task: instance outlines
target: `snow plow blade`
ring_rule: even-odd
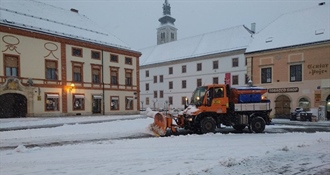
[[[157,136],[165,136],[166,134],[167,125],[166,118],[164,115],[158,112],[153,115],[154,121],[154,123],[150,124],[150,130]]]

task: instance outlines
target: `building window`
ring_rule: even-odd
[[[233,75],[232,78],[232,85],[238,85],[238,81],[239,83],[238,78],[239,78],[238,75]]]
[[[110,54],[110,61],[113,62],[118,62],[118,55],[116,55]]]
[[[128,110],[133,110],[133,97],[125,97],[125,109]]]
[[[169,105],[173,105],[173,98],[174,97],[170,96],[168,98]]]
[[[202,69],[202,63],[197,63],[197,71],[201,71]]]
[[[164,40],[165,38],[165,33],[163,31],[161,34],[161,39]]]
[[[19,68],[19,62],[18,64],[19,59],[18,56],[16,56],[4,55],[5,58],[4,65],[6,73],[6,76],[14,76],[14,77],[18,76],[19,70],[18,72]]]
[[[173,89],[173,81],[169,81],[169,89]]]
[[[83,57],[83,50],[80,48],[78,48],[72,47],[72,56],[81,57]]]
[[[218,78],[219,77],[213,77],[213,84],[218,84],[219,83]]]
[[[145,76],[148,77],[149,77],[149,70],[146,70],[145,72]]]
[[[154,83],[157,83],[157,76],[154,76]]]
[[[182,101],[182,105],[187,105],[188,103],[188,98],[186,97],[181,97]]]
[[[232,67],[238,67],[239,66],[238,59],[239,58],[233,58],[232,61]]]
[[[171,33],[171,39],[174,40],[174,33]]]
[[[55,93],[57,94],[53,93],[48,93],[44,96],[46,97],[45,100],[45,110],[48,111],[59,111],[59,94]]]
[[[98,51],[91,51],[91,58],[94,59],[100,59],[101,55],[100,57],[101,53]]]
[[[270,68],[262,68],[261,71],[261,83],[271,83],[272,81],[272,69]]]
[[[125,57],[125,64],[132,65],[132,58],[128,57]]]
[[[246,73],[245,76],[245,84],[249,84],[249,80],[250,80],[248,75]]]
[[[73,81],[76,82],[83,82],[83,63],[73,62],[72,61],[73,67]]]
[[[154,98],[158,98],[158,96],[157,91],[154,91]]]
[[[57,80],[57,61],[54,61],[46,60],[46,79],[49,80]]]
[[[86,97],[82,94],[73,94],[73,110],[84,110],[85,103],[84,99]]]
[[[163,98],[164,94],[163,90],[160,90],[159,95],[160,93],[160,98]]]
[[[119,110],[119,97],[117,96],[112,96],[110,97],[111,103],[110,104],[111,110]]]
[[[118,78],[119,75],[118,73],[119,69],[118,71],[119,68],[115,67],[110,67],[110,72],[111,84],[114,85],[118,85],[118,81],[119,77]]]
[[[304,109],[302,110],[309,111],[310,109],[310,101],[306,98],[300,98],[299,101],[299,107],[302,108]]]
[[[149,83],[146,83],[146,91],[149,91]]]
[[[125,85],[128,86],[132,86],[132,72],[134,72],[130,69],[125,69]]]
[[[182,73],[186,73],[186,65],[183,65],[182,68]]]
[[[101,82],[101,66],[97,65],[92,65],[92,82],[96,84],[102,83]]]
[[[160,75],[159,78],[159,82],[162,83],[163,81],[163,75]]]
[[[169,67],[169,73],[170,75],[173,74],[173,67]]]
[[[146,97],[146,105],[149,105],[150,103],[149,97]]]
[[[302,81],[302,65],[300,64],[298,65],[291,65],[290,68],[290,82],[293,82]]]
[[[197,87],[203,86],[202,85],[202,79],[197,79]]]
[[[213,69],[218,69],[219,63],[218,65],[218,61],[213,61]]]
[[[186,88],[186,80],[182,80],[182,87],[183,89]]]

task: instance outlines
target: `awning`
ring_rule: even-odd
[[[102,99],[102,96],[100,95],[93,95],[93,99]]]
[[[85,98],[85,96],[83,95],[74,95],[74,98]]]
[[[47,94],[47,96],[46,94],[47,98],[59,98],[59,95],[57,94]]]

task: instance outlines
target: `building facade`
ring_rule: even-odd
[[[4,2],[1,11],[0,36],[0,118],[13,117],[52,116],[85,115],[135,114],[139,113],[139,58],[141,53],[131,49],[103,30],[96,27],[92,21],[74,9],[66,10],[35,1]]]
[[[259,33],[254,35],[253,39],[246,52],[248,76],[252,79],[254,85],[268,88],[267,98],[271,100],[273,109],[272,114],[276,117],[281,117],[288,118],[290,114],[297,106],[307,111],[311,111],[321,119],[330,118],[329,114],[330,110],[330,30],[330,6],[325,4],[321,4],[315,7],[290,13],[283,15],[264,29]]]

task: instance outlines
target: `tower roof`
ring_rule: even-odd
[[[159,23],[160,21],[162,25],[163,24],[169,23],[174,24],[175,20],[175,18],[171,17],[171,9],[170,5],[167,0],[165,0],[165,3],[163,5],[163,18],[162,16],[159,20]]]

